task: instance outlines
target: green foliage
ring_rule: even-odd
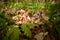
[[[24,33],[27,37],[31,38],[32,34],[30,30],[27,26],[26,24],[22,24],[21,29],[22,27],[22,31],[24,31]]]
[[[19,32],[20,32],[19,28],[18,28],[14,26],[13,26],[9,28],[6,34],[7,35],[3,37],[3,40],[19,40]]]
[[[3,27],[4,26],[8,25],[6,24],[8,19],[6,18],[4,12],[0,14],[0,31]]]
[[[34,27],[38,25],[30,23],[28,24],[22,24],[21,28],[23,28],[20,30],[24,31],[24,33],[27,37],[31,38],[32,36],[31,30],[29,29],[34,29]]]
[[[26,25],[31,29],[34,29],[35,26],[37,26],[37,24],[30,23]]]
[[[60,4],[56,4],[49,6],[52,8],[50,9],[53,13],[54,10],[56,10],[60,11]]]
[[[58,34],[60,35],[60,25],[56,25],[55,28]]]
[[[60,14],[58,13],[60,10],[60,4],[58,4],[46,3],[45,7],[49,12],[49,16],[48,14],[49,18],[49,23],[51,23],[56,27],[54,27],[59,34],[60,34]],[[49,24],[48,26],[50,26]],[[46,29],[47,29],[47,28],[46,27]],[[48,27],[48,29],[49,29],[49,28]]]
[[[8,9],[11,5],[12,6],[14,11],[16,12],[16,10],[21,9],[25,9],[29,8],[32,12],[36,11],[40,11],[42,7],[45,7],[45,3],[32,3],[28,2],[30,3],[22,2],[17,3],[13,2],[8,3],[10,2],[6,2],[5,5]]]
[[[42,8],[43,7],[47,10],[48,10],[50,14],[49,15],[49,21],[50,23],[54,23],[55,24],[55,28],[60,35],[60,22],[59,24],[60,20],[60,16],[54,13],[55,10],[60,11],[60,4],[56,4],[48,3],[38,3],[40,2],[36,3],[30,3],[22,2],[18,3],[12,2],[7,2],[3,4],[0,4],[0,8],[3,8],[1,7],[5,8],[6,6],[7,9],[11,7],[11,5],[14,11],[14,13],[19,9],[27,9],[27,8],[31,11],[33,11],[30,13],[34,14],[32,12],[40,11]],[[19,35],[20,29],[16,27],[15,26],[17,25],[10,27],[9,28],[7,31],[6,35],[4,37],[3,35],[3,40],[19,40]],[[22,24],[21,28],[23,28],[20,30],[24,31],[24,35],[25,35],[30,38],[32,37],[32,34],[30,29],[34,29],[34,27],[38,25],[30,23],[28,24]],[[11,20],[10,22],[10,17],[8,20],[5,16],[5,13],[7,12],[4,12],[0,14],[0,31],[2,28],[2,26],[7,25],[7,27],[11,25],[10,24],[12,24]],[[46,25],[44,26],[48,26],[44,29],[48,30],[50,25]],[[10,25],[5,24],[7,23]],[[7,15],[7,17],[8,17],[8,16]],[[54,20],[54,18],[55,18],[55,19]],[[13,25],[14,25],[14,24],[13,23]]]
[[[56,27],[54,27],[59,34],[60,34],[60,14],[56,13],[52,13],[54,14],[50,14],[50,17],[49,22],[52,23],[54,23],[52,24]]]

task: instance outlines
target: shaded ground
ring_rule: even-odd
[[[29,38],[22,34],[24,33],[25,32],[20,32],[22,33],[20,36],[20,40],[60,40],[60,36],[59,35],[54,28],[50,29],[47,31],[43,30],[45,29],[40,26],[38,27],[33,28],[35,29],[31,29],[32,33],[32,38]]]

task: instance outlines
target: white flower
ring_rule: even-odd
[[[16,17],[17,16],[13,16],[12,19],[14,20]]]
[[[20,11],[21,13],[25,13],[25,10],[21,9]]]
[[[22,22],[23,21],[20,21],[16,22],[16,24],[21,24]]]
[[[13,16],[12,19],[14,20],[18,20],[18,17],[17,16]]]
[[[29,15],[27,18],[30,20],[30,19]]]

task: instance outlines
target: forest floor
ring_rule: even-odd
[[[45,27],[45,24],[43,25],[41,24],[41,25],[37,26],[34,27],[34,29],[30,29],[32,33],[32,37],[31,38],[28,38],[26,35],[24,35],[24,31],[20,30],[20,40],[60,40],[60,36],[57,31],[54,29],[54,26],[53,27],[46,30],[44,28]],[[26,9],[25,11],[21,12],[21,15],[19,15],[20,14],[20,12],[18,12],[18,15],[17,12],[19,9],[18,9],[19,6],[17,7],[17,4],[14,5],[14,6],[12,5],[12,6],[10,6],[10,9],[8,5],[8,8],[6,8],[3,6],[4,8],[1,8],[1,12],[3,16],[5,15],[7,19],[12,18],[12,15],[13,17],[16,17],[16,18],[13,19],[11,23],[10,21],[7,21],[9,23],[10,22],[11,24],[15,25],[15,24],[18,25],[21,24],[20,22],[21,20],[24,19],[25,23],[28,23],[28,21],[30,22],[31,20],[29,19],[32,18],[34,15],[32,17],[28,18],[30,15],[28,15],[28,14],[30,10]],[[46,21],[48,21],[49,18],[45,16],[45,13],[48,13],[48,12],[46,12],[46,10],[44,8],[41,8],[42,13],[39,11],[41,13],[41,15],[39,15],[40,17],[42,17],[42,19],[45,19],[43,20],[44,23],[44,20],[45,20],[46,23],[48,23]],[[23,13],[24,15],[23,15],[22,19],[20,20],[20,17],[22,14]],[[42,22],[40,20],[37,23]],[[40,18],[37,15],[38,19]],[[2,25],[5,24],[1,22],[2,23]],[[22,8],[25,7],[24,5]],[[34,6],[32,6],[32,9]],[[14,21],[14,24],[12,23]],[[37,7],[39,9],[38,6]],[[14,11],[16,11],[16,13]],[[16,7],[16,10],[15,10]],[[13,11],[14,8],[14,11]],[[14,13],[14,14],[11,14]],[[4,18],[1,18],[4,19]],[[33,20],[35,22],[36,20],[35,21]],[[24,22],[22,23],[23,24]],[[0,34],[1,35],[2,33]],[[27,14],[25,15],[25,14]],[[17,17],[17,16],[19,16]],[[25,17],[23,18],[23,17]],[[24,19],[24,18],[26,18]],[[25,19],[27,19],[25,20]],[[10,26],[8,25],[8,26]],[[9,5],[9,4],[8,4]],[[20,5],[20,4],[19,4]],[[35,9],[36,10],[36,9]],[[27,11],[26,10],[27,10]],[[25,12],[26,11],[26,12]],[[6,12],[6,13],[5,12]],[[34,13],[34,12],[33,12]],[[32,14],[32,13],[31,13]],[[52,16],[53,17],[53,16]],[[17,18],[17,19],[16,19]],[[58,18],[59,19],[59,18]],[[4,20],[3,20],[4,21]],[[29,20],[30,20],[30,21]],[[60,21],[60,20],[59,20]],[[16,24],[17,23],[17,24]],[[49,25],[50,26],[50,25]]]
[[[24,33],[22,32],[21,31],[20,40],[60,40],[60,36],[58,34],[55,29],[51,29],[47,31],[43,30],[45,29],[40,26],[38,27],[33,28],[35,29],[31,29],[32,33],[32,38],[29,38],[22,34]]]

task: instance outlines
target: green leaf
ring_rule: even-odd
[[[18,28],[14,28],[14,30],[11,36],[10,35],[10,40],[19,40],[19,32],[20,32]]]
[[[60,36],[60,25],[56,25],[55,28],[56,30],[59,34]]]
[[[19,32],[20,32],[19,28],[12,26],[12,28],[11,26],[7,32],[5,37],[3,37],[3,40],[5,39],[8,40],[19,40]]]
[[[31,38],[32,34],[30,30],[27,26],[27,24],[22,24],[21,29],[22,27],[22,31],[24,31],[24,33],[27,37]]]
[[[27,25],[30,29],[35,29],[33,28],[38,25],[31,23],[30,23]]]

